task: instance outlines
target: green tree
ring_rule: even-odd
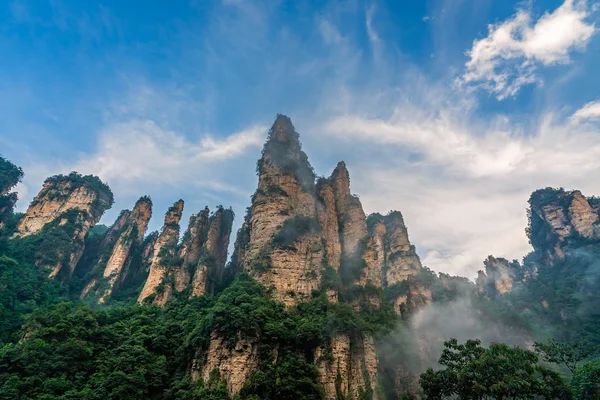
[[[583,360],[589,357],[595,353],[597,350],[586,341],[570,344],[553,339],[553,338],[544,343],[540,342],[534,342],[534,347],[537,353],[547,362],[559,364],[566,366],[573,375],[577,369],[579,363]]]
[[[600,398],[600,359],[594,361],[585,363],[577,368],[573,376],[571,384],[574,395],[577,400],[595,400]]]
[[[421,375],[420,383],[428,400],[439,400],[455,396],[462,400],[485,400],[532,399],[561,400],[570,399],[571,395],[567,386],[560,376],[555,372],[538,365],[538,357],[534,352],[500,343],[491,344],[488,349],[482,347],[479,340],[469,340],[461,345],[455,338],[444,343],[445,348],[439,360],[440,365],[447,367],[436,372],[431,368]]]

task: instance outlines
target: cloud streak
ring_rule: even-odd
[[[588,103],[574,113],[572,117],[571,116],[572,121],[577,122],[588,120],[593,121],[600,119],[600,100],[596,100]]]

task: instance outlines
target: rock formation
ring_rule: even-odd
[[[164,305],[171,295],[173,288],[171,282],[166,281],[171,267],[176,263],[177,249],[180,228],[179,224],[182,215],[184,204],[183,200],[179,200],[168,210],[165,216],[164,223],[162,230],[154,245],[149,274],[142,290],[138,298],[138,302],[143,303],[148,297],[152,296],[155,303]]]
[[[600,238],[600,226],[599,222],[600,202],[597,198],[585,198],[579,190],[571,191],[560,189],[545,188],[534,192],[530,197],[529,224],[527,231],[530,241],[536,252],[543,254],[546,261],[550,261],[564,257],[566,249],[570,247],[576,247],[597,242]]]
[[[93,270],[102,274],[92,278],[82,291],[81,298],[93,292],[97,297],[99,303],[103,303],[107,297],[111,295],[117,283],[124,281],[129,273],[129,269],[136,252],[140,252],[146,230],[152,214],[152,201],[147,197],[142,197],[135,205],[132,211],[124,210],[115,223],[107,233],[101,247],[105,256],[100,258]]]
[[[320,382],[323,388],[326,400],[336,400],[340,398],[358,399],[365,398],[379,399],[376,393],[377,381],[378,377],[377,373],[379,363],[373,341],[370,337],[352,338],[346,334],[337,334],[329,344],[329,355],[325,354],[326,349],[318,348],[315,356],[315,360],[320,376]],[[371,393],[371,397],[364,397],[366,393]]]
[[[201,257],[201,251],[206,241],[206,232],[208,227],[209,210],[207,206],[203,211],[190,217],[188,228],[183,237],[179,253],[181,260],[181,265],[177,266],[174,271],[174,280],[175,290],[179,292],[183,291],[190,285],[193,273]]]
[[[227,259],[227,254],[231,233],[234,216],[231,209],[227,210],[219,207],[215,213],[208,218],[207,229],[203,230],[204,234],[201,240],[202,246],[199,253],[198,258],[195,262],[196,266],[193,272],[193,277],[191,285],[192,289],[190,295],[195,296],[214,292],[215,286],[221,281]]]
[[[40,265],[50,268],[50,277],[55,277],[60,273],[67,278],[71,275],[84,250],[84,239],[89,229],[97,223],[105,211],[112,206],[113,196],[109,188],[96,177],[92,176],[82,176],[74,172],[67,176],[59,175],[46,179],[42,189],[31,203],[25,215],[18,225],[16,237],[22,238],[37,235],[42,242],[57,241],[60,237],[60,243],[47,244],[52,248],[52,254],[40,254],[36,261]],[[38,248],[44,247],[43,243],[39,243]],[[53,234],[43,234],[48,232],[51,230]]]
[[[490,256],[484,261],[485,271],[478,271],[478,276],[476,282],[479,292],[486,294],[488,297],[493,298],[511,291],[514,285],[518,283],[523,283],[535,274],[525,267],[520,265],[518,261],[515,260],[511,262],[503,258],[497,258]]]
[[[260,159],[257,164],[258,187],[242,226],[238,232],[231,263],[233,270],[243,270],[272,290],[272,298],[290,307],[307,300],[317,291],[324,290],[330,302],[342,301],[340,288],[346,292],[343,299],[359,311],[363,300],[379,307],[384,299],[383,292],[390,290],[390,300],[399,314],[413,310],[431,301],[430,289],[419,282],[418,276],[422,268],[414,247],[410,244],[402,216],[398,211],[384,216],[377,214],[367,219],[359,199],[351,194],[349,173],[344,162],[338,163],[330,178],[316,178],[306,155],[302,150],[298,135],[288,117],[278,115],[270,131]],[[346,396],[350,399],[358,399],[360,393],[373,393],[376,385],[378,360],[372,338],[364,335],[356,337],[338,333],[327,347],[316,350],[315,359],[328,400]],[[233,395],[254,367],[239,368],[240,354],[233,352],[211,352],[223,339],[216,334],[211,340],[208,359],[204,365],[198,360],[196,376],[207,376],[207,371],[217,369],[236,383],[228,385]],[[241,346],[244,360],[253,354],[252,346],[247,343]],[[338,273],[343,284],[343,289],[326,280]]]
[[[218,334],[213,332],[211,339],[209,348],[204,358],[198,357],[192,366],[191,375],[194,380],[201,378],[206,382],[210,382],[213,371],[218,372],[219,379],[225,380],[230,393],[238,393],[254,371],[258,368],[259,358],[259,342],[246,339],[239,338],[231,349],[225,341]]]
[[[189,295],[194,296],[212,293],[221,280],[227,259],[227,254],[234,216],[233,210],[220,207],[211,215],[208,206],[199,213],[190,217],[188,226],[179,245],[179,223],[183,209],[183,201],[179,200],[167,213],[162,231],[151,247],[149,243],[145,249],[145,253],[152,253],[149,263],[149,274],[138,300],[142,302],[152,295],[154,302],[163,306],[173,294],[183,292],[189,289]],[[142,254],[142,260],[148,258]]]

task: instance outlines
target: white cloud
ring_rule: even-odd
[[[92,173],[97,175],[122,193],[131,190],[140,191],[136,186],[149,183],[156,185],[172,185],[184,182],[192,184],[214,186],[211,181],[199,181],[199,177],[211,174],[200,174],[200,171],[207,171],[216,163],[236,157],[249,148],[261,146],[266,127],[262,126],[254,126],[220,140],[207,136],[196,143],[190,141],[182,134],[164,129],[152,120],[136,120],[109,126],[100,133],[98,147],[92,154],[86,155],[72,168],[82,173]],[[223,190],[235,191],[235,189],[220,183],[219,188]]]
[[[596,100],[586,104],[580,109],[575,112],[571,118],[575,122],[586,120],[596,120],[600,119],[600,100]]]
[[[338,157],[348,160],[352,181],[352,190],[359,195],[367,212],[386,212],[391,209],[398,209],[404,214],[410,237],[424,263],[435,270],[474,278],[477,270],[482,268],[482,262],[489,254],[510,259],[520,259],[531,250],[525,233],[527,201],[533,190],[549,186],[581,189],[587,195],[600,195],[600,183],[588,177],[600,174],[600,131],[593,125],[574,125],[550,112],[524,126],[502,116],[481,118],[469,107],[452,107],[455,94],[442,92],[430,85],[429,93],[423,92],[424,100],[417,95],[421,91],[406,87],[403,93],[410,93],[410,101],[402,97],[391,99],[387,107],[391,110],[386,117],[386,108],[381,106],[373,113],[365,112],[362,106],[324,122],[321,130],[334,142]],[[361,93],[355,100],[376,98],[374,94]],[[360,149],[361,155],[355,154],[353,150]]]
[[[594,24],[587,20],[591,13],[585,0],[566,0],[563,4],[551,13],[546,13],[535,22],[529,9],[521,9],[511,18],[504,22],[488,26],[489,32],[487,37],[474,41],[472,48],[466,53],[469,57],[464,74],[456,80],[456,86],[479,87],[496,95],[498,99],[514,96],[522,86],[539,81],[536,71],[539,65],[546,66],[559,63],[568,63],[570,51],[584,49],[596,30]]]

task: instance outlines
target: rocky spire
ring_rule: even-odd
[[[305,154],[301,148],[299,138],[289,118],[278,114],[256,167],[259,176],[258,187],[236,239],[231,263],[233,268],[242,269],[270,289],[272,298],[289,306],[309,300],[315,291],[324,290],[329,302],[346,301],[358,310],[365,300],[379,306],[383,300],[382,291],[395,285],[407,290],[392,299],[399,314],[401,306],[407,309],[426,303],[428,297],[427,288],[422,288],[415,279],[421,267],[419,260],[411,245],[400,212],[381,217],[368,229],[366,217],[359,198],[351,194],[349,173],[344,162],[338,163],[330,178],[319,178],[315,184],[315,176]],[[345,398],[358,399],[361,393],[374,390],[377,381],[378,359],[372,338],[365,334],[348,335],[341,332],[331,337],[331,342],[316,350],[314,358],[327,399]],[[233,396],[241,388],[256,366],[257,343],[241,338],[235,343],[235,351],[221,348],[225,339],[213,331],[208,352],[194,362],[193,375],[207,377],[209,372],[217,369],[227,381],[230,392]],[[200,263],[194,278],[193,290],[202,293],[206,291],[208,268],[201,268]],[[343,295],[352,292],[351,298],[339,296],[341,282]]]
[[[324,178],[320,178],[317,184],[317,215],[319,223],[321,227],[325,246],[327,266],[328,266],[338,271],[340,266],[341,251],[340,230],[337,211],[335,194],[330,180]]]
[[[213,292],[215,284],[221,281],[227,258],[227,254],[231,233],[234,216],[232,210],[219,207],[214,214],[210,217],[203,247],[195,269],[192,285],[191,295],[193,296]]]
[[[60,236],[67,236],[70,240],[58,246],[54,245],[52,249],[52,254],[36,254],[36,262],[40,265],[50,268],[50,277],[56,277],[59,273],[66,277],[70,277],[84,250],[84,239],[87,233],[100,219],[104,212],[113,205],[113,195],[109,188],[95,176],[82,176],[74,172],[67,176],[59,175],[48,178],[44,183],[43,188],[31,203],[25,215],[18,225],[16,237],[25,237],[38,234],[44,229],[55,231],[52,235],[44,236],[54,236],[60,231],[64,232]],[[38,248],[44,247],[39,243]],[[50,262],[47,260],[60,260]]]
[[[179,223],[181,219],[184,205],[183,200],[179,200],[167,211],[162,230],[155,244],[148,277],[140,294],[138,300],[139,304],[143,302],[152,295],[156,304],[164,305],[171,295],[173,289],[170,283],[164,281],[175,260],[177,253],[177,246],[179,238]]]
[[[207,206],[201,212],[190,217],[188,228],[184,235],[179,253],[179,257],[182,263],[175,268],[174,273],[175,290],[179,292],[183,291],[190,285],[193,272],[200,259],[201,251],[206,241],[208,226],[209,210]]]
[[[124,280],[129,271],[134,251],[141,251],[141,247],[148,224],[152,214],[152,203],[149,197],[145,196],[137,201],[132,211],[124,210],[107,234],[103,244],[108,247],[103,247],[105,253],[109,255],[107,259],[100,259],[94,269],[103,270],[101,277],[94,277],[85,287],[81,295],[81,299],[92,292],[98,297],[98,303],[103,303],[107,297],[112,294],[117,282]]]
[[[367,231],[366,216],[363,210],[361,202],[357,197],[350,194],[350,182],[349,173],[343,161],[338,163],[332,174],[330,179],[334,193],[341,235],[341,240],[342,252],[344,256],[349,257],[353,256],[358,249],[359,242],[367,236]]]

